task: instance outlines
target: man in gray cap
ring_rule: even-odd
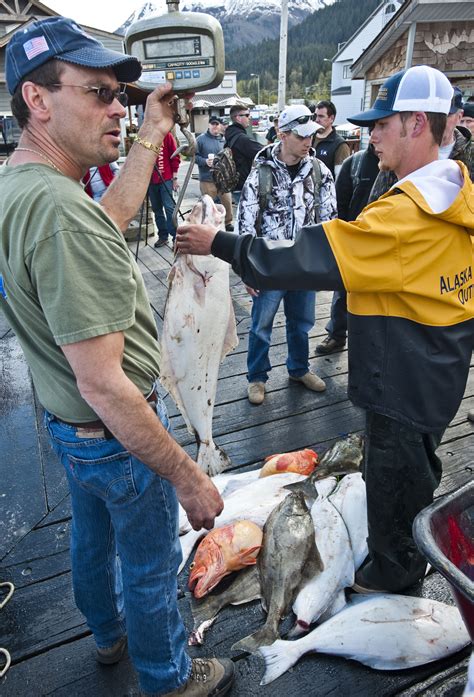
[[[71,493],[72,513],[71,557],[75,599],[95,638],[99,662],[109,664],[119,661],[127,644],[144,695],[225,694],[232,681],[233,669],[230,660],[191,660],[187,654],[185,631],[177,608],[176,575],[181,556],[177,531],[179,499],[195,529],[211,527],[223,504],[215,486],[169,434],[169,420],[154,385],[159,373],[159,352],[155,323],[142,278],[122,234],[144,198],[159,147],[174,122],[173,97],[167,84],[149,95],[144,120],[124,166],[98,205],[83,190],[80,180],[88,168],[114,161],[119,155],[120,119],[124,117],[127,96],[121,83],[138,79],[142,68],[136,58],[108,50],[69,19],[56,17],[33,23],[15,33],[6,51],[6,81],[12,97],[12,110],[22,130],[19,145],[0,172],[0,304],[21,343],[30,368],[51,441],[66,470]]]
[[[198,136],[196,140],[196,161],[198,165],[199,173],[200,190],[203,195],[208,194],[214,200],[219,200],[225,208],[225,229],[228,231],[233,231],[233,227],[232,222],[233,218],[231,194],[228,192],[218,194],[216,185],[212,176],[212,165],[215,155],[222,151],[224,147],[224,140],[221,133],[222,125],[221,119],[215,116],[210,116],[209,123],[207,131]]]
[[[377,201],[365,208],[354,222],[334,220],[301,228],[294,243],[269,241],[249,235],[234,237],[209,225],[185,225],[177,231],[177,248],[184,253],[212,253],[230,263],[246,284],[254,288],[320,289],[347,290],[349,345],[349,398],[367,411],[364,471],[367,493],[369,555],[356,576],[355,589],[360,592],[402,591],[423,577],[427,565],[412,537],[412,522],[419,511],[431,503],[443,469],[436,452],[444,431],[462,403],[471,361],[474,335],[474,309],[472,240],[474,233],[474,188],[464,163],[437,159],[454,91],[443,73],[429,66],[416,66],[386,79],[372,108],[348,120],[372,128],[371,140],[381,168],[396,172],[397,185]]]

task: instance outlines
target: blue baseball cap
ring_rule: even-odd
[[[399,112],[412,111],[442,113],[446,115],[450,112],[453,89],[447,77],[440,71],[430,66],[420,65],[398,72],[386,80],[380,88],[376,99],[371,109],[346,119],[351,123],[360,126],[373,126],[377,120],[389,117]]]
[[[138,79],[141,73],[141,64],[137,58],[106,48],[102,43],[90,36],[72,20],[64,17],[50,17],[43,20],[33,22],[26,27],[17,31],[12,37],[7,45],[5,67],[6,81],[9,92],[13,94],[21,80],[34,70],[54,58],[85,67],[98,69],[107,68],[113,69],[118,81],[123,82],[132,82]]]

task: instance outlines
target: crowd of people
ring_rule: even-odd
[[[314,324],[315,290],[335,290],[328,336],[316,350],[324,355],[349,343],[349,398],[367,411],[364,475],[368,496],[369,555],[355,578],[358,592],[402,591],[424,576],[426,564],[412,540],[411,525],[417,512],[430,503],[441,476],[441,463],[435,451],[463,396],[473,348],[472,249],[474,194],[472,183],[472,139],[469,110],[442,72],[424,65],[401,71],[384,82],[372,108],[348,120],[371,131],[369,148],[353,155],[334,130],[335,108],[329,100],[316,105],[314,115],[302,104],[283,110],[265,148],[250,136],[248,108],[232,106],[229,125],[211,117],[207,132],[198,139],[199,188],[225,204],[224,230],[207,225],[172,225],[170,200],[177,185],[178,158],[169,158],[177,147],[170,133],[174,123],[174,100],[169,83],[156,88],[148,98],[143,120],[123,168],[111,173],[120,146],[120,123],[128,98],[120,83],[137,81],[142,68],[136,58],[108,49],[62,16],[33,22],[14,35],[6,49],[5,75],[21,134],[19,145],[0,170],[1,214],[0,305],[25,352],[52,445],[66,471],[73,512],[71,546],[74,597],[96,641],[98,662],[116,664],[127,649],[138,676],[142,695],[225,695],[234,678],[233,662],[225,658],[190,659],[176,597],[176,574],[180,561],[178,501],[195,529],[211,528],[224,503],[214,484],[172,437],[165,407],[156,389],[160,358],[157,332],[142,277],[122,235],[148,192],[152,201],[161,245],[176,237],[178,251],[214,255],[228,261],[242,278],[253,300],[248,356],[248,398],[254,404],[263,404],[270,365],[268,353],[274,316],[283,299],[287,330],[289,377],[315,393],[325,390],[325,382],[309,369],[308,333]],[[213,159],[224,146],[230,148],[240,177],[232,194],[239,208],[233,222],[230,192],[215,191],[212,178]],[[100,195],[93,196],[95,174],[104,172]]]
[[[288,236],[295,244],[275,244],[276,234],[260,236],[247,204],[237,217],[250,220],[237,237],[208,225],[183,225],[178,232],[178,251],[195,254],[213,254],[230,263],[247,286],[257,293],[329,290],[338,291],[335,301],[347,298],[347,322],[349,342],[349,398],[366,411],[364,477],[367,489],[369,555],[357,573],[354,589],[360,592],[401,592],[423,577],[427,564],[412,538],[412,526],[415,515],[432,501],[443,470],[436,451],[444,432],[457,411],[464,394],[472,356],[474,332],[472,270],[474,191],[472,183],[472,141],[470,132],[459,124],[464,112],[461,94],[440,71],[428,66],[416,66],[392,75],[383,83],[372,108],[348,119],[353,124],[370,129],[370,149],[342,162],[336,182],[341,215],[334,219],[296,229]],[[334,312],[320,354],[341,348],[345,340],[345,328],[336,336]],[[278,122],[309,146],[310,136],[297,130],[305,120],[304,114],[287,124],[284,111]],[[285,166],[283,132],[271,149],[271,156]],[[256,186],[259,156],[241,195]],[[332,128],[327,104],[318,120],[325,129]],[[278,168],[273,169],[274,182],[278,184]],[[310,149],[300,165],[313,156]],[[287,176],[291,179],[291,165],[286,164]],[[293,211],[294,195],[286,209]],[[257,403],[264,401],[262,389]]]

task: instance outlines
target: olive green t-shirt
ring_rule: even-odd
[[[148,393],[159,374],[159,350],[156,328],[141,274],[122,234],[102,208],[85,193],[80,183],[57,172],[47,165],[0,166],[0,305],[17,336],[27,359],[39,399],[43,406],[61,419],[72,422],[86,422],[98,417],[80,395],[74,375],[60,347],[105,334],[122,331],[125,338],[123,365],[124,372],[144,395]]]

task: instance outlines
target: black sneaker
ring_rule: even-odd
[[[234,228],[233,224],[229,224],[225,225],[225,230],[231,232],[235,231],[234,230]]]
[[[159,239],[154,243],[154,247],[157,248],[159,248],[167,245],[167,240],[163,239]]]
[[[316,346],[316,354],[328,354],[343,348],[346,343],[346,339],[337,339],[333,338],[328,335],[321,343]]]
[[[230,689],[234,679],[234,665],[232,661],[226,658],[220,659],[215,658],[211,659],[195,659],[192,659],[192,667],[191,674],[186,683],[172,692],[162,696],[165,697],[172,697],[180,695],[187,697],[223,697]]]

